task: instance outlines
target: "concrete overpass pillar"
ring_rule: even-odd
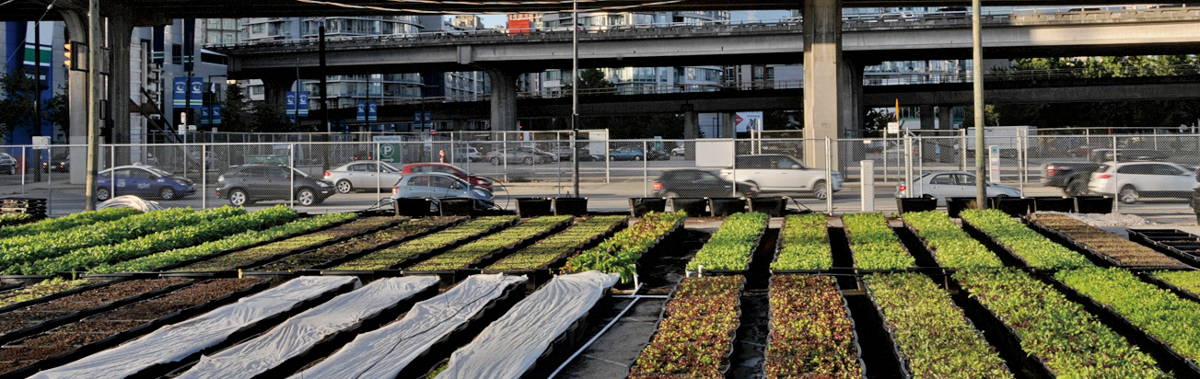
[[[264,99],[266,103],[272,106],[272,108],[282,111],[285,108],[287,92],[292,90],[292,87],[295,81],[295,77],[291,76],[281,75],[282,76],[266,77],[261,79],[264,86]]]
[[[935,121],[934,105],[920,105],[919,109],[920,123],[920,129],[935,129]]]
[[[516,84],[517,74],[498,69],[487,70],[491,83],[491,95],[490,99],[491,111],[491,131],[517,131],[517,89]]]
[[[110,114],[110,142],[115,143],[128,143],[131,132],[130,110],[129,106],[131,95],[130,64],[130,45],[133,26],[132,18],[127,12],[117,12],[108,18],[108,43],[110,50],[110,67],[108,91]]]
[[[930,160],[937,156],[938,147],[944,140],[936,137],[942,136],[938,134],[918,134],[932,139],[922,139],[920,150],[922,159]],[[919,106],[920,129],[925,130],[931,130],[935,128],[935,117],[933,105],[924,104]]]
[[[67,127],[68,141],[71,145],[87,145],[87,139],[87,76],[85,72],[67,69],[67,93],[69,112],[69,123]],[[87,40],[87,31],[85,15],[74,11],[59,8],[59,10],[67,30],[68,41],[83,42]],[[69,183],[74,184],[81,184],[85,183],[86,161],[86,147],[71,147],[69,153]],[[72,58],[76,60],[82,60],[83,56],[76,52]]]
[[[953,130],[951,115],[951,111],[952,107],[947,105],[939,105],[937,108],[938,128],[942,130]]]
[[[842,86],[845,82],[841,45],[842,39],[841,0],[809,0],[804,2],[803,14],[804,62],[804,118],[806,145],[804,151],[805,164],[811,167],[822,168],[826,166],[826,150],[823,139],[840,137],[839,129],[844,128],[843,102],[847,95],[843,93],[846,88]],[[837,144],[833,144],[829,152],[832,156],[831,162],[835,168],[839,166],[839,155],[837,151]],[[856,84],[861,87],[861,80]]]
[[[945,105],[939,105],[937,108],[938,129],[945,131],[943,135],[954,138],[946,138],[943,143],[940,143],[940,151],[939,158],[941,162],[955,162],[955,150],[954,146],[960,144],[960,140],[957,134],[949,133],[953,128],[951,117],[951,106]]]
[[[863,138],[863,119],[866,113],[863,97],[863,78],[866,66],[861,62],[849,59],[843,59],[841,89],[839,93],[842,97],[841,102],[841,110],[842,116],[839,138]],[[834,160],[838,170],[844,171],[847,163],[857,162],[865,159],[865,150],[861,143],[840,143],[837,152],[840,156]]]
[[[694,111],[694,106],[690,104],[683,106],[684,139],[688,140],[685,144],[685,160],[695,160],[695,145],[694,140],[699,138],[699,120],[698,113]]]

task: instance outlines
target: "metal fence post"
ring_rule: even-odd
[[[1117,149],[1117,136],[1113,135],[1111,138],[1112,144],[1112,165],[1113,175],[1112,177],[1114,193],[1114,197],[1113,214],[1120,215],[1120,195],[1121,189],[1119,181],[1119,170],[1118,166],[1119,162],[1119,152]]]
[[[911,135],[906,133],[903,137],[903,142],[904,154],[902,154],[904,161],[903,174],[905,186],[905,193],[906,197],[912,197],[913,188],[912,187],[912,159],[911,155],[912,147],[912,140]]]
[[[201,190],[200,188],[201,196],[201,201],[202,209],[207,209],[207,199],[206,194],[207,180],[207,161],[206,157],[207,151],[207,145],[201,145]]]
[[[502,148],[500,152],[501,159],[503,164],[503,177],[505,182],[509,182],[508,173],[508,166],[507,157],[509,153],[507,145],[507,132],[502,132]]]
[[[648,164],[649,155],[648,148],[648,144],[646,140],[642,140],[643,148],[643,157],[642,161],[643,181],[643,197],[649,197]]]
[[[732,153],[731,162],[731,170],[730,170],[732,179],[731,182],[731,197],[737,197],[738,192],[737,191],[736,185],[738,181],[737,178],[737,165],[736,161],[737,153],[736,139],[731,139]]]
[[[20,193],[25,194],[26,192],[25,184],[26,180],[26,173],[28,170],[29,164],[27,159],[26,150],[26,146],[21,146],[21,159],[22,165],[21,172],[21,176],[20,180],[21,188]],[[47,165],[48,167],[53,166],[53,161],[51,160]],[[39,167],[34,169],[40,169]]]
[[[376,148],[375,155],[376,159],[375,164],[377,169],[376,172],[376,183],[377,193],[376,206],[380,203],[382,199],[382,189],[381,176],[382,170],[381,143],[376,142]]]
[[[289,157],[288,161],[289,175],[289,206],[295,209],[295,197],[296,191],[294,185],[294,175],[295,171],[294,156],[294,152],[295,144],[288,144]]]
[[[917,173],[915,177],[919,178],[923,176],[923,167],[924,155],[923,156],[924,136],[917,136]],[[919,192],[924,193],[923,181]]]
[[[966,128],[960,130],[960,137],[959,152],[961,159],[960,170],[965,171],[967,170],[967,161],[968,163],[967,154],[967,139]]]
[[[611,159],[611,142],[606,137],[605,142],[605,184],[610,183],[610,173],[611,169],[610,165]]]
[[[832,216],[834,212],[832,174],[832,143],[830,138],[826,135],[825,140],[825,171],[826,199],[827,213]]]
[[[116,198],[115,185],[115,174],[116,172],[114,164],[115,160],[115,145],[110,145],[110,158],[108,163],[110,174],[110,192],[109,199]],[[185,176],[186,178],[186,171]]]

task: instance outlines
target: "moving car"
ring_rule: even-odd
[[[493,191],[493,181],[487,178],[471,175],[466,171],[456,166],[442,163],[413,163],[405,165],[401,168],[401,174],[406,175],[417,173],[424,173],[428,172],[448,174],[453,175],[463,180],[467,181],[474,186],[480,187],[488,191]],[[395,184],[395,181],[390,182]]]
[[[807,192],[817,199],[826,199],[828,195],[828,189],[826,185],[826,174],[824,169],[807,168],[798,160],[788,155],[778,154],[765,154],[761,155],[741,155],[736,158],[736,169],[721,169],[721,177],[730,180],[735,178],[755,186],[762,192]],[[841,173],[834,170],[831,174],[833,192],[841,191],[843,183]]]
[[[427,172],[406,175],[393,186],[391,199],[410,198],[431,198],[435,199],[450,198],[471,198],[476,200],[481,207],[488,208],[493,206],[493,194],[489,191],[479,187],[471,185],[458,177],[450,174]]]
[[[520,163],[528,165],[547,163],[555,160],[557,156],[555,154],[529,147],[520,147],[516,148],[511,148],[507,150],[500,150],[489,152],[484,156],[494,165],[501,165],[507,162],[507,164],[516,164]]]
[[[1043,165],[1043,170],[1044,174],[1040,184],[1047,186],[1061,188],[1066,195],[1073,196],[1078,196],[1085,195],[1088,191],[1087,186],[1092,172],[1099,168],[1101,164],[1084,162],[1048,162]]]
[[[332,183],[310,177],[302,172],[287,166],[260,164],[250,164],[234,167],[217,178],[216,197],[228,199],[231,204],[237,206],[248,205],[258,201],[271,200],[288,200],[294,198],[297,204],[304,206],[317,205],[336,193]]]
[[[1143,197],[1164,197],[1187,198],[1191,197],[1197,185],[1196,170],[1173,163],[1165,162],[1131,162],[1127,163],[1118,163],[1114,166],[1109,164],[1101,165],[1096,171],[1091,174],[1088,189],[1092,192],[1100,194],[1116,194],[1121,202],[1129,204],[1134,203]]]
[[[976,178],[973,172],[961,171],[947,171],[927,174],[915,180],[912,184],[911,197],[929,197],[936,198],[939,205],[945,206],[947,198],[956,197],[974,197],[976,193]],[[1011,186],[989,183],[985,181],[986,189],[985,189],[987,197],[1021,197],[1020,189]],[[903,185],[898,186],[897,197],[904,197],[907,187]]]
[[[476,148],[471,146],[464,146],[460,147],[456,147],[454,153],[454,161],[463,161],[478,162],[483,160],[483,156],[481,152]]]
[[[670,160],[670,155],[660,150],[651,148],[648,153],[642,151],[641,147],[621,147],[611,150],[609,153],[610,160],[617,161],[639,161],[645,158],[652,160]]]
[[[183,198],[195,193],[196,189],[192,181],[183,177],[174,175],[164,170],[152,166],[136,165],[114,167],[98,172],[96,176],[96,187],[95,192],[97,200],[104,201],[116,196],[133,195],[140,197],[152,197],[164,200],[173,200]]]
[[[16,172],[17,160],[11,155],[7,153],[0,153],[0,174],[15,174]]]
[[[50,160],[41,162],[41,170],[48,170],[55,172],[69,172],[69,154],[64,152],[65,153],[55,154]]]
[[[679,145],[672,149],[671,150],[670,152],[672,156],[681,156],[681,157],[686,155],[686,147],[683,145]]]
[[[338,193],[344,194],[363,189],[384,189],[397,181],[402,175],[400,170],[386,162],[374,161],[357,161],[323,172],[323,179],[333,184]]]
[[[557,146],[551,150],[551,153],[556,154],[558,161],[571,161],[573,154],[575,154],[572,150],[570,146]],[[581,147],[578,153],[581,162],[584,161],[596,161],[603,160],[602,157],[590,153],[589,148]]]
[[[695,169],[667,170],[652,183],[654,196],[671,198],[676,197],[728,197],[732,196],[733,183],[711,172]],[[757,195],[758,191],[753,185],[739,181],[736,186],[738,194],[749,197]]]

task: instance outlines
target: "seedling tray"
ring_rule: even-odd
[[[161,295],[188,286],[191,282],[183,282],[144,292],[102,304],[89,308],[43,321],[34,325],[0,334],[0,343],[7,343],[34,334],[43,332],[53,328],[73,322],[94,314]]]

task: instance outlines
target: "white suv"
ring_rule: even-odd
[[[756,186],[759,192],[808,192],[818,199],[824,199],[828,197],[826,185],[825,169],[808,169],[798,160],[788,155],[778,154],[766,154],[762,155],[746,155],[738,156],[736,162],[736,180]],[[842,188],[843,180],[840,172],[834,171],[831,173],[832,189],[835,193]],[[734,180],[734,169],[722,169],[720,175],[727,180]]]
[[[1186,198],[1191,197],[1194,189],[1197,185],[1197,179],[1195,170],[1171,162],[1128,162],[1116,164],[1115,172],[1112,164],[1101,165],[1091,176],[1088,187],[1091,192],[1103,194],[1112,194],[1117,193],[1118,199],[1124,203],[1134,203],[1143,197],[1171,197]]]

